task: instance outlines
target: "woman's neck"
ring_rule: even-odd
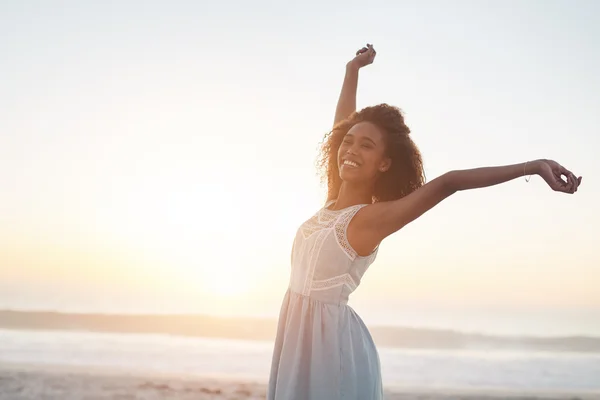
[[[346,182],[342,182],[336,201],[332,209],[337,210],[349,207],[358,204],[372,204],[372,190],[369,188],[352,186]]]

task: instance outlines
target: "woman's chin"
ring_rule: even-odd
[[[340,173],[340,177],[342,181],[351,182],[359,182],[365,179],[357,172],[359,171],[354,171],[342,170]]]

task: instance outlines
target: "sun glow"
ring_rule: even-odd
[[[248,274],[244,269],[237,265],[235,266],[230,266],[227,268],[215,268],[204,273],[204,287],[206,291],[215,296],[220,297],[237,297],[246,294],[250,289],[250,284],[251,278]]]

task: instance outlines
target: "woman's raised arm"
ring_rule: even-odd
[[[368,253],[386,237],[397,231],[429,210],[454,193],[460,191],[492,186],[506,182],[525,175],[538,175],[543,178],[552,190],[564,193],[575,193],[581,183],[582,178],[577,176],[553,160],[536,160],[520,164],[451,171],[434,179],[412,193],[398,200],[376,203],[366,207],[358,213],[348,228],[348,239],[358,252]]]
[[[370,44],[366,44],[368,45],[357,51],[356,57],[346,64],[346,71],[341,92],[337,104],[334,120],[334,125],[350,116],[356,109],[356,100],[358,80],[359,70],[363,67],[372,63],[376,54],[375,48]]]

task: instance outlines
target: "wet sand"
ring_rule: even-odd
[[[266,399],[266,387],[264,383],[240,380],[226,379],[219,377],[172,376],[153,374],[129,373],[122,371],[67,367],[12,364],[0,364],[0,400],[77,400],[81,399],[108,400],[142,400],[166,399],[175,400],[227,400]],[[502,399],[521,400],[533,400],[540,399],[551,400],[600,399],[600,393],[567,393],[561,394],[553,393],[481,392],[450,390],[406,389],[386,389],[386,399],[395,400],[476,400],[498,400]]]

